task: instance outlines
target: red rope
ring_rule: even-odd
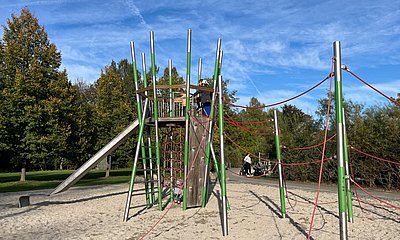
[[[224,136],[233,144],[241,150],[246,153],[251,155],[252,156],[256,158],[259,158],[260,160],[269,161],[272,163],[278,163],[278,161],[271,160],[266,158],[260,157],[259,156],[254,154],[248,150],[238,144],[233,140],[225,133],[224,132]],[[281,164],[284,166],[299,166],[312,164],[321,162],[321,160],[315,160],[315,161],[299,163],[289,163]],[[323,160],[331,160],[331,158],[327,158]]]
[[[273,134],[272,130],[271,133],[260,133],[252,131],[250,128],[242,126],[238,124],[236,124],[236,121],[232,119],[229,115],[225,115],[230,119],[227,119],[226,123],[232,124],[233,125],[245,132],[246,132],[257,135],[262,136],[268,136],[273,135]]]
[[[278,163],[278,161],[276,161],[265,158],[260,157],[254,154],[238,144],[234,141],[225,133],[224,134],[224,135],[230,142],[236,146],[241,150],[248,154],[249,154],[254,157],[257,158],[261,159],[262,160],[269,161],[274,163]]]
[[[400,206],[392,204],[386,201],[381,199],[374,195],[370,193],[365,189],[358,184],[357,182],[350,178],[351,181],[359,188],[365,193],[369,196],[382,203],[386,204],[386,205],[391,207],[393,208],[400,209]]]
[[[400,103],[395,100],[392,98],[386,95],[385,94],[374,87],[358,76],[350,70],[347,68],[343,69],[346,70],[348,72],[360,81],[369,87],[377,92],[381,95],[386,98],[393,103],[398,106],[400,106]]]
[[[324,142],[320,142],[322,143],[318,143],[318,144],[306,147],[290,148],[289,148],[285,146],[282,148],[289,150],[289,151],[294,150],[306,150],[314,148],[320,146],[324,144]],[[328,142],[333,139],[336,135],[335,133],[334,135],[327,139],[326,142]]]
[[[351,151],[348,151],[348,155],[350,166],[351,177],[354,179],[355,179],[355,175],[353,169],[353,163],[352,159],[350,155],[351,155]],[[364,210],[362,206],[361,207],[361,202],[359,197],[358,194],[357,188],[354,188],[355,192],[355,195],[357,199],[359,206],[363,213],[364,213]]]
[[[273,134],[273,132],[269,133],[263,133],[255,132],[251,130],[248,128],[238,125],[237,125],[230,121],[225,121],[225,122],[234,126],[240,129],[245,132],[260,136],[272,136]]]
[[[255,124],[259,124],[268,123],[273,121],[273,119],[266,119],[268,120],[260,121],[253,121],[255,122],[247,121],[234,121],[238,124],[242,125]],[[227,114],[225,115],[231,119],[234,119],[229,115]]]
[[[251,125],[249,124],[242,124],[233,119],[231,116],[227,115],[226,116],[225,121],[230,122],[233,124],[238,126],[243,125]],[[248,126],[245,128],[256,130],[261,130],[272,129],[273,131],[273,127],[269,126],[259,127]]]
[[[285,163],[281,165],[285,166],[301,166],[313,164],[323,162],[320,160],[315,160],[310,162],[296,163]],[[325,158],[324,161],[328,161],[333,159],[332,158]]]
[[[310,240],[312,228],[315,216],[316,209],[317,207],[318,201],[321,185],[322,176],[325,153],[328,131],[329,119],[331,103],[332,87],[332,78],[330,78],[330,86],[328,100],[328,107],[326,117],[325,132],[324,137],[324,141],[322,153],[320,169],[319,176],[318,184],[318,188],[314,205],[312,216],[310,223],[308,234],[308,240]],[[333,61],[332,59],[332,72],[333,70]]]
[[[352,146],[349,147],[359,153],[372,158],[382,161],[398,165],[400,165],[400,162],[393,161],[384,159],[373,155],[369,154],[357,149]]]
[[[285,103],[295,99],[311,91],[319,86],[328,79],[332,76],[332,71],[328,76],[323,79],[318,83],[309,89],[304,92],[303,92],[288,99],[275,103],[266,105],[258,106],[246,106],[238,105],[228,102],[229,105],[235,107],[249,109],[258,109],[271,107]]]
[[[376,204],[369,201],[360,200],[360,202],[364,203],[365,204],[370,205],[374,207],[380,207],[384,208],[388,206],[386,205],[380,204]]]

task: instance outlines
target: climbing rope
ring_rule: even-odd
[[[318,147],[324,144],[324,142],[323,142],[310,146],[306,147],[290,148],[286,146],[283,146],[283,149],[290,150],[288,151],[297,150],[306,150]],[[331,141],[335,136],[336,138],[336,134],[335,134],[326,140],[327,142]]]
[[[327,80],[333,76],[332,71],[328,76],[323,79],[315,85],[309,89],[288,99],[278,102],[271,104],[259,106],[246,106],[238,105],[228,102],[227,101],[228,105],[235,107],[249,109],[258,109],[271,107],[285,103],[293,100],[304,95],[313,90],[319,86]]]
[[[370,193],[365,189],[362,187],[355,181],[351,178],[350,177],[351,182],[353,182],[355,186],[357,186],[362,191],[369,196],[382,203],[388,206],[396,209],[400,209],[400,206],[389,203],[389,202],[382,199]]]
[[[260,121],[235,121],[236,124],[242,125],[257,124],[261,124],[266,123],[273,122],[273,119],[266,119],[268,120]],[[233,119],[230,115],[226,114],[224,115],[230,119]]]
[[[348,72],[352,75],[357,79],[369,87],[374,90],[381,95],[386,98],[393,103],[398,106],[400,106],[400,103],[395,100],[392,98],[386,95],[382,92],[378,90],[378,89],[374,87],[370,84],[368,83],[360,77],[354,73],[349,69],[347,67],[343,69]]]
[[[312,228],[315,216],[316,206],[317,208],[318,201],[321,185],[322,176],[325,153],[327,137],[328,133],[329,121],[331,102],[332,88],[332,75],[331,73],[330,82],[330,86],[328,100],[328,107],[326,116],[325,121],[325,126],[324,141],[322,153],[320,168],[318,183],[318,187],[312,215],[309,228],[308,235],[308,240],[310,240],[311,236]],[[332,60],[332,73],[333,71],[334,66]]]
[[[366,156],[382,161],[398,165],[400,165],[400,162],[384,159],[370,154],[369,154],[357,149],[352,146],[350,146],[350,149],[355,151]]]
[[[252,129],[248,127],[245,127],[241,125],[236,123],[236,121],[232,119],[229,115],[226,115],[226,123],[228,123],[242,130],[242,131],[250,133],[255,135],[262,136],[269,136],[273,135],[273,131],[261,133],[260,132],[256,132],[252,131]],[[265,130],[265,127],[264,129],[260,128],[256,128],[259,130]]]

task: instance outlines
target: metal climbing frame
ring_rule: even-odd
[[[191,39],[191,29],[188,30],[186,84],[172,85],[172,60],[168,60],[169,76],[168,85],[157,85],[154,40],[154,33],[150,31],[151,73],[151,83],[147,83],[146,67],[144,53],[142,53],[142,89],[138,78],[134,45],[131,41],[132,62],[136,92],[136,106],[138,114],[139,130],[136,146],[134,161],[124,215],[124,221],[128,220],[134,186],[138,172],[143,171],[144,186],[147,208],[157,205],[159,210],[163,210],[164,206],[174,199],[174,190],[178,179],[182,179],[184,184],[183,189],[183,209],[190,207],[205,206],[208,191],[209,173],[209,161],[212,154],[221,189],[221,199],[223,207],[223,234],[227,236],[227,204],[224,154],[220,151],[220,163],[218,163],[212,145],[215,110],[217,103],[216,99],[218,95],[218,111],[221,149],[223,149],[223,119],[222,84],[221,69],[222,61],[221,40],[218,39],[214,77],[214,88],[201,87],[196,85],[190,85]],[[213,93],[210,118],[198,115],[202,112],[196,110],[191,90]],[[200,58],[198,70],[198,82],[201,78],[202,62]],[[161,136],[164,140],[162,148],[160,144]],[[137,168],[140,161],[143,168]],[[191,197],[188,206],[188,195]]]

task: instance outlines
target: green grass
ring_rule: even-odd
[[[0,173],[0,192],[9,192],[22,191],[44,189],[49,189],[54,188],[69,176],[69,175],[75,171],[69,170],[63,170],[59,171],[45,171],[27,172],[26,178],[26,182],[19,182],[20,177],[20,173]],[[112,184],[125,183],[129,182],[131,174],[131,169],[119,169],[117,170],[110,170],[110,177],[104,178],[105,174],[105,170],[93,170],[91,171],[79,181],[74,186],[80,186],[103,185]]]

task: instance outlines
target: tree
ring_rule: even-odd
[[[256,155],[260,153],[263,158],[267,157],[271,149],[271,142],[273,139],[273,135],[272,124],[268,122],[261,124],[243,124],[243,122],[255,122],[264,121],[272,118],[272,112],[266,112],[261,108],[251,108],[254,107],[258,107],[263,105],[256,97],[252,97],[249,102],[249,108],[243,110],[238,113],[231,110],[227,112],[225,131],[232,140],[252,153]],[[243,157],[245,153],[240,151],[234,144],[227,142],[226,147],[227,157],[233,166],[240,166],[243,162]],[[227,92],[227,100],[230,93]],[[238,125],[234,124],[238,121]],[[232,96],[233,100],[234,96]]]
[[[32,15],[28,9],[22,9],[19,17],[13,14],[7,21],[7,26],[3,26],[4,32],[2,47],[2,53],[1,83],[2,107],[0,111],[0,130],[1,134],[0,143],[0,151],[2,156],[6,156],[15,167],[20,167],[24,173],[26,167],[30,164],[33,169],[44,169],[53,164],[54,159],[65,158],[68,147],[67,140],[71,132],[70,127],[74,103],[74,96],[71,92],[71,85],[68,81],[66,71],[58,71],[61,64],[61,55],[54,44],[50,42],[43,26],[40,26],[36,17]],[[23,175],[20,180],[25,180]]]
[[[290,148],[311,146],[323,140],[323,129],[320,129],[318,125],[310,115],[306,114],[300,109],[295,106],[285,104],[282,108],[282,114],[278,118],[282,145]],[[289,149],[284,147],[282,150],[282,158],[284,162],[289,163],[309,162],[320,158],[321,156],[320,148],[318,148],[302,151],[285,151]],[[288,179],[305,181],[306,180],[318,180],[318,171],[319,169],[317,165],[307,165],[305,166],[300,166],[285,168],[285,174]],[[326,156],[331,156],[332,154],[328,150]],[[327,164],[327,168],[329,168],[329,164]]]
[[[133,112],[132,102],[129,96],[133,96],[133,92],[129,93],[126,87],[127,85],[123,78],[127,81],[128,74],[120,74],[123,73],[127,73],[128,69],[120,70],[128,65],[121,64],[118,69],[116,62],[112,61],[110,66],[106,66],[102,72],[100,77],[95,84],[96,88],[95,115],[99,134],[96,149],[100,149],[121,131],[134,119],[135,115]],[[115,152],[115,157],[116,161],[119,166],[126,166],[127,162],[132,159],[133,153],[133,146],[128,141]]]

